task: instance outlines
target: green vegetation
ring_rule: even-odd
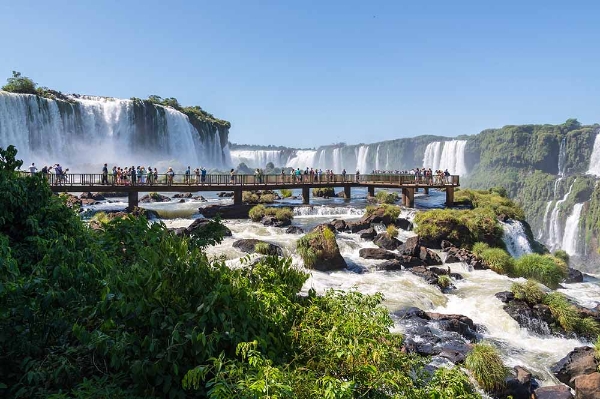
[[[333,187],[317,187],[319,188],[314,188],[312,189],[312,193],[313,197],[335,197],[335,192]]]
[[[292,209],[287,207],[266,207],[263,205],[257,205],[250,209],[249,214],[250,219],[255,222],[259,222],[263,217],[268,216],[274,217],[280,221],[285,221],[292,220],[294,215]]]
[[[285,189],[280,189],[281,197],[286,198],[288,198],[292,196],[292,191],[291,189],[287,189],[283,188]]]
[[[232,268],[207,256],[202,246],[221,241],[222,235],[201,240],[177,236],[160,223],[149,224],[144,217],[117,218],[107,223],[102,230],[89,230],[61,198],[53,195],[42,176],[20,176],[14,171],[23,164],[15,160],[16,149],[0,150],[0,332],[0,393],[12,398],[165,398],[208,397],[214,398],[295,397],[301,398],[402,397],[420,399],[450,397],[469,399],[478,397],[460,369],[440,370],[430,377],[424,370],[424,362],[401,352],[402,336],[390,333],[393,322],[387,309],[381,305],[382,296],[328,291],[324,296],[298,294],[309,275],[293,266],[290,259],[267,257],[246,268]],[[328,241],[334,232],[320,234]]]
[[[244,191],[242,194],[242,202],[249,204],[269,204],[274,203],[276,198],[275,194],[271,191],[265,190],[267,191]]]
[[[381,190],[376,193],[375,197],[378,203],[387,204],[392,204],[396,203],[399,199],[400,198],[397,192],[390,192],[385,190]]]
[[[400,214],[401,210],[399,206],[392,205],[388,204],[380,204],[376,206],[371,205],[366,207],[365,211],[365,215],[370,216],[380,212],[384,215],[394,220],[398,218]]]
[[[325,226],[323,227],[317,228],[298,239],[296,243],[296,248],[299,255],[302,259],[306,268],[312,268],[319,259],[325,259],[333,257],[338,249],[334,231]]]
[[[528,280],[524,283],[512,283],[511,290],[515,296],[516,299],[523,300],[532,306],[536,304],[542,303],[546,295],[546,293],[541,289],[536,281],[532,280]]]
[[[398,233],[398,229],[393,225],[391,224],[387,226],[386,231],[389,237],[394,238],[398,237],[399,231]]]
[[[440,288],[443,289],[449,288],[451,285],[451,280],[450,276],[446,275],[439,275],[438,277],[438,281],[437,283]]]
[[[514,260],[504,249],[498,248],[488,248],[483,250],[479,257],[495,272],[501,274],[512,275],[514,266]]]
[[[598,360],[600,360],[600,336],[599,334],[594,345],[595,353],[595,358]],[[599,362],[597,369],[600,373],[600,364]]]
[[[191,122],[195,127],[197,122],[206,122],[211,123],[225,127],[230,129],[231,125],[230,122],[216,118],[211,114],[205,111],[199,106],[191,106],[185,107],[181,106],[176,98],[165,98],[155,95],[150,95],[145,101],[137,98],[131,98],[135,102],[146,102],[156,104],[173,108],[187,115]]]
[[[483,242],[476,242],[473,246],[471,250],[475,256],[481,257],[482,252],[490,248],[488,244]]]
[[[567,275],[567,270],[563,261],[550,255],[528,254],[518,259],[514,262],[514,274],[517,276],[533,279],[553,289],[557,288],[559,284]]]
[[[14,93],[29,94],[38,94],[36,88],[37,84],[31,79],[22,75],[21,73],[16,71],[12,71],[12,77],[7,79],[7,84],[1,87],[2,90]]]
[[[524,211],[513,201],[506,197],[506,189],[496,187],[487,191],[479,190],[473,190],[469,189],[465,190],[458,190],[455,195],[455,202],[459,203],[464,202],[470,203],[475,208],[483,208],[492,210],[496,216],[505,215],[510,218],[516,220],[524,220],[525,216]]]
[[[563,261],[565,265],[567,265],[568,267],[569,261],[569,256],[567,252],[563,250],[556,250],[553,254],[554,257]]]
[[[264,242],[260,242],[256,244],[254,249],[256,253],[266,255],[270,255],[271,253],[271,247],[268,243]]]
[[[505,377],[509,374],[496,348],[487,342],[482,342],[474,345],[473,349],[467,356],[465,360],[465,367],[470,370],[474,378],[483,389],[488,392],[496,392],[502,389],[505,383]]]

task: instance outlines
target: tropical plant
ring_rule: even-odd
[[[16,71],[12,71],[12,77],[7,79],[7,84],[2,87],[2,90],[15,93],[30,94],[37,94],[36,87],[37,84],[31,79],[22,75],[21,73]]]
[[[467,356],[465,360],[465,366],[471,373],[482,389],[488,392],[498,392],[504,385],[508,371],[501,358],[497,349],[489,343],[485,342],[481,342],[474,345],[473,349]]]
[[[264,242],[259,242],[255,244],[254,251],[257,253],[265,255],[270,255],[271,253],[271,247],[268,243]]]
[[[288,198],[292,196],[293,194],[291,189],[287,189],[283,188],[285,189],[280,189],[281,196],[284,198]]]
[[[504,250],[500,248],[488,248],[483,250],[479,256],[494,272],[501,274],[506,274],[511,275],[513,271],[514,265],[514,259]]]
[[[381,190],[376,193],[375,197],[378,203],[388,204],[392,204],[396,203],[399,199],[400,198],[397,192],[390,192],[385,190]]]
[[[551,256],[544,256],[537,254],[527,254],[514,261],[514,275],[518,277],[523,277],[535,280],[551,288],[555,289],[558,285],[566,276],[567,272],[563,262]]]
[[[312,193],[313,197],[335,197],[335,192],[333,187],[317,187],[312,189]]]
[[[564,330],[568,332],[575,330],[579,319],[579,315],[575,307],[568,300],[564,295],[558,292],[551,292],[544,297],[544,304],[547,304],[553,316]]]
[[[524,283],[512,283],[511,289],[516,299],[523,300],[532,306],[543,302],[546,294],[539,286],[537,282],[533,280],[528,280]]]
[[[479,257],[480,257],[483,252],[484,251],[490,248],[488,244],[484,242],[477,242],[475,243],[474,243],[472,248],[471,250],[473,253],[475,255]]]
[[[257,222],[261,220],[265,215],[266,211],[266,207],[263,205],[256,205],[249,210],[249,216],[252,221]]]

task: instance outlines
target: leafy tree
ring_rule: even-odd
[[[22,75],[21,73],[16,71],[12,71],[12,77],[7,79],[7,84],[2,87],[2,90],[15,93],[32,94],[37,94],[36,87],[37,84],[31,79]]]

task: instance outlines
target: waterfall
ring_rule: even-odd
[[[46,99],[34,95],[9,93],[0,90],[0,147],[15,145],[19,151],[19,157],[24,159],[26,164],[32,161],[39,165],[60,163],[78,171],[95,171],[99,164],[106,162],[112,165],[155,165],[167,162],[182,166],[192,165],[196,166],[219,167],[227,166],[228,148],[221,148],[221,134],[226,134],[226,129],[207,123],[197,130],[186,115],[172,108],[129,100],[95,97],[70,97],[69,101]]]
[[[375,170],[381,170],[381,168],[379,162],[379,157],[380,143],[377,147],[375,161]]]
[[[558,172],[559,176],[563,177],[565,173],[566,157],[566,137],[563,137],[560,144],[559,148],[558,167]]]
[[[467,173],[464,154],[467,141],[465,140],[452,140],[443,142],[436,141],[428,144],[425,150],[423,161],[423,166],[426,168],[430,168],[433,170],[443,170],[447,169],[451,174],[466,175]]]
[[[504,231],[503,236],[503,240],[510,255],[517,258],[529,253],[533,253],[523,225],[520,221],[509,220],[501,223]]]
[[[274,150],[235,150],[231,151],[232,165],[236,166],[243,162],[250,168],[264,168],[270,162],[277,166],[284,166],[287,160],[288,159],[284,159],[284,155],[282,151]]]
[[[565,229],[562,241],[562,249],[572,256],[577,254],[577,246],[579,239],[579,227],[581,212],[583,207],[583,203],[579,203],[574,205],[571,214],[567,219],[565,225]]]
[[[295,168],[299,168],[303,170],[307,167],[309,168],[314,167],[318,167],[315,164],[315,156],[317,152],[314,150],[298,150],[287,162],[285,166]]]
[[[368,173],[367,162],[367,157],[369,149],[369,146],[365,145],[361,145],[357,150],[357,164],[356,169],[361,173],[363,174]]]
[[[340,173],[342,169],[342,163],[341,152],[340,148],[335,148],[332,153],[333,163],[333,168],[334,173]]]
[[[600,176],[600,132],[598,132],[595,139],[594,144],[593,150],[591,156],[587,174],[591,174],[593,175]]]
[[[322,206],[302,206],[293,208],[294,216],[342,216],[346,215],[351,216],[361,216],[365,213],[364,209],[355,208],[353,207],[344,207]]]
[[[561,204],[564,203],[570,194],[574,184],[571,184],[568,191],[562,199],[557,201],[556,202],[553,209],[551,213],[550,220],[548,224],[548,238],[546,243],[551,251],[558,249],[561,245],[562,241],[562,230],[560,224],[559,214],[561,209]]]

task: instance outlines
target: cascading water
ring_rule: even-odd
[[[369,146],[363,145],[358,148],[357,153],[357,164],[356,169],[362,173],[364,174],[366,173],[370,173],[370,171],[367,166],[367,157],[369,150]]]
[[[554,187],[552,200],[548,201],[546,207],[545,211],[540,228],[538,231],[538,240],[544,240],[546,231],[545,227],[549,225],[548,217],[551,207],[552,203],[557,199],[557,191],[563,178],[565,173],[566,159],[566,137],[562,138],[559,148],[558,167],[557,165],[559,178],[554,182]]]
[[[285,166],[295,168],[299,168],[303,170],[307,167],[311,168],[312,167],[319,167],[315,163],[315,156],[317,152],[314,150],[298,150],[293,157],[291,157],[287,162]]]
[[[565,173],[566,159],[566,135],[561,141],[559,148],[558,167],[558,172],[559,176],[564,177]]]
[[[510,220],[501,223],[504,231],[503,236],[503,240],[510,255],[516,258],[518,258],[524,255],[532,252],[531,246],[523,225],[520,221]]]
[[[272,150],[234,150],[229,153],[231,153],[232,165],[236,166],[244,162],[249,168],[264,168],[270,162],[277,166],[282,166],[286,164],[285,156],[282,151]]]
[[[465,149],[467,141],[465,140],[450,140],[452,141],[438,142],[440,141],[429,143],[426,148],[423,160],[423,166],[435,170],[448,170],[451,174],[465,175],[467,174],[467,170],[465,162]]]
[[[375,165],[375,170],[381,170],[381,167],[379,161],[379,155],[380,145],[378,145],[376,150]]]
[[[228,166],[228,147],[221,148],[221,134],[226,134],[227,129],[207,124],[206,131],[199,132],[190,122],[187,116],[172,108],[132,101],[97,97],[71,97],[69,101],[54,100],[26,94],[17,94],[0,91],[0,146],[16,145],[20,155],[26,162],[33,161],[40,165],[58,163],[69,166],[83,172],[105,162],[115,165],[144,165],[168,162],[175,164],[214,167]]]
[[[579,238],[579,228],[581,212],[583,207],[583,203],[579,203],[574,205],[571,213],[567,219],[565,223],[565,227],[562,242],[562,249],[567,252],[571,256],[576,255],[577,253]]]
[[[550,219],[548,223],[548,239],[546,240],[546,244],[552,252],[557,249],[562,245],[562,236],[563,230],[560,224],[560,220],[559,216],[561,208],[561,204],[565,202],[570,194],[573,188],[573,184],[571,184],[568,191],[565,195],[561,200],[556,201],[555,205],[551,213]]]
[[[600,176],[600,132],[597,132],[592,153],[591,156],[587,174],[591,174],[593,175]]]

